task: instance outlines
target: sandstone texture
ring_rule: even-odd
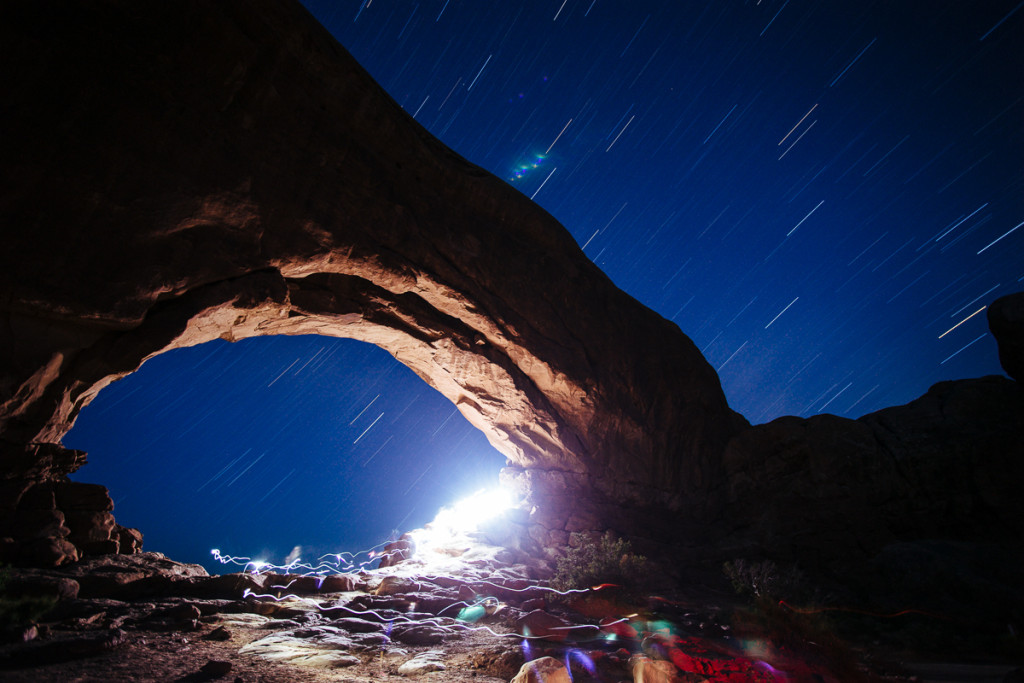
[[[510,517],[483,532],[512,551],[553,559],[569,544],[613,528],[670,573],[685,564],[765,556],[842,576],[885,576],[872,562],[943,556],[950,571],[994,557],[993,586],[1013,585],[1024,535],[1021,371],[1023,294],[1000,298],[987,313],[1008,376],[940,383],[919,400],[854,420],[835,417],[785,418],[753,427],[728,407],[713,369],[680,329],[624,294],[586,257],[566,230],[518,191],[450,151],[409,117],[295,0],[78,1],[56,0],[0,7],[0,67],[4,72],[4,135],[0,139],[0,448],[0,560],[60,568],[94,556],[139,553],[143,535],[117,525],[106,489],[67,480],[87,457],[60,444],[78,413],[100,390],[159,353],[212,340],[279,334],[316,334],[355,338],[381,346],[450,399],[510,462],[501,478],[526,500]],[[228,585],[191,575],[193,594],[216,594]],[[402,631],[404,638],[421,644],[444,636],[427,628]],[[374,598],[387,599],[410,588],[398,582]],[[410,548],[398,544],[388,552],[399,565]]]
[[[317,334],[352,337],[381,346],[439,390],[516,466],[582,474],[594,496],[682,507],[719,475],[719,453],[746,421],[728,408],[713,370],[681,330],[620,291],[583,253],[565,228],[516,190],[445,148],[406,114],[298,4],[291,0],[81,3],[68,1],[5,7],[0,18],[7,128],[19,132],[2,140],[0,221],[6,241],[0,257],[0,467],[15,480],[60,480],[73,466],[42,467],[25,450],[57,446],[79,412],[102,388],[160,352],[205,341],[275,334]]]
[[[53,600],[28,628],[0,634],[0,678],[11,682],[85,680],[119,681],[220,680],[267,683],[341,681],[357,683],[405,678],[456,683],[644,681],[772,681],[768,670],[785,670],[789,680],[861,681],[817,644],[790,639],[785,649],[767,645],[764,631],[746,628],[736,638],[720,607],[677,592],[652,598],[642,596],[587,614],[559,601],[539,566],[496,547],[470,543],[458,538],[435,557],[416,556],[384,569],[359,571],[346,591],[323,591],[333,573],[306,576],[321,579],[298,589],[290,577],[270,572],[245,575],[260,591],[223,584],[196,566],[179,564],[156,553],[89,558],[75,567],[15,570],[18,587],[35,586],[34,595],[49,595]],[[457,616],[462,606],[494,602],[496,610],[472,620]],[[563,630],[546,634],[531,632],[523,623],[541,621],[563,623]],[[551,598],[544,613],[526,607],[537,592]],[[416,590],[382,595],[374,589],[385,583]],[[201,582],[216,586],[220,592],[199,596],[194,591]],[[121,576],[121,582],[97,583],[97,574]],[[886,676],[893,683],[914,680],[904,676]],[[430,639],[409,638],[411,633],[431,633]],[[81,592],[66,590],[83,580]],[[762,644],[752,650],[747,643],[759,639]]]

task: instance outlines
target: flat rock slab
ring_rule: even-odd
[[[436,671],[445,671],[446,667],[443,661],[444,652],[435,650],[422,653],[410,659],[401,665],[398,669],[398,673],[405,676],[414,676]]]
[[[341,641],[325,639],[312,640],[281,633],[276,633],[253,642],[240,649],[240,654],[251,654],[270,661],[323,669],[350,667],[360,664],[362,660],[357,656],[347,653],[346,644]]]

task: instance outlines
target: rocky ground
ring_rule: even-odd
[[[13,570],[6,583],[6,595],[36,596],[55,604],[30,627],[9,631],[7,644],[0,648],[0,679],[7,681],[121,681],[354,682],[406,677],[437,681],[507,682],[630,681],[651,683],[695,681],[1013,681],[1012,666],[917,665],[899,665],[834,642],[799,640],[791,634],[771,634],[724,606],[733,602],[731,596],[693,585],[688,592],[628,598],[611,585],[562,597],[547,586],[548,566],[492,546],[472,544],[447,548],[429,558],[414,557],[389,567],[320,577],[253,572],[210,576],[199,566],[176,563],[157,553],[100,556],[57,570]]]

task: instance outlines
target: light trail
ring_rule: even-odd
[[[286,368],[273,380],[267,385],[268,388],[272,386],[297,363],[301,359],[297,358]]]
[[[557,167],[554,167],[547,177],[545,179],[537,189],[531,196],[530,199],[533,200],[540,191],[557,170]]]
[[[974,303],[985,297],[992,292],[998,289],[1001,285],[1001,283],[996,283],[998,284],[990,288],[980,295],[976,297],[949,316],[953,318],[960,313],[966,309]]]
[[[629,120],[623,127],[615,138],[610,145],[606,148],[606,152],[610,151],[610,150],[635,118],[636,115],[633,115]]]
[[[567,2],[567,0],[563,0],[562,4],[554,16],[552,21],[555,21],[561,13],[563,9]]]
[[[789,0],[786,0],[778,11],[767,24],[759,35],[759,37],[762,37],[775,20],[788,4]]]
[[[987,245],[977,252],[977,255],[979,255],[1021,227],[1024,226],[1024,222],[1022,222]]]
[[[358,610],[342,605],[324,606],[315,600],[294,594],[279,596],[267,593],[257,593],[246,587],[241,598],[267,599],[277,602],[291,600],[311,605],[320,612],[333,612],[341,611],[358,616],[372,616],[384,624],[402,623],[417,624],[429,623],[448,632],[463,631],[486,631],[499,638],[510,638],[533,640],[543,640],[547,636],[536,636],[514,632],[498,632],[486,625],[471,626],[453,619],[456,624],[443,624],[440,620],[452,618],[436,616],[432,618],[416,619],[400,614],[386,615],[374,610]],[[550,631],[602,630],[621,623],[628,623],[632,617],[628,616],[600,625],[586,624],[551,627]],[[467,604],[462,602],[455,604]]]
[[[480,76],[493,56],[491,53],[488,57],[483,66],[482,66],[473,80],[467,88],[467,92],[471,91],[477,80]]]
[[[987,333],[983,334],[954,353],[941,362],[940,361],[940,365],[943,365],[950,360],[955,357],[968,348],[979,341],[983,339],[987,336]]]
[[[783,153],[778,159],[779,161],[786,156],[791,149],[801,140],[803,136],[811,130],[817,122],[816,118],[790,145]]]
[[[976,311],[968,316],[945,332],[938,336],[938,339],[941,339],[954,330],[972,318],[986,309],[987,305],[980,308]]]
[[[819,104],[817,102],[793,127],[777,144],[777,146],[781,146],[785,141],[816,108]]]
[[[229,487],[245,474],[250,469],[265,456],[267,452],[265,451],[259,456],[228,483]]]
[[[977,209],[967,216],[958,221],[958,222],[935,239],[935,243],[941,240],[947,235],[976,214],[983,209],[988,206],[989,202],[986,202]]]
[[[730,110],[725,116],[704,140],[702,145],[707,143],[735,110],[738,106],[738,104],[734,104]]]
[[[825,202],[822,199],[812,210],[787,233],[787,237],[791,235]]]
[[[362,416],[369,408],[380,396],[380,394],[378,394],[351,420],[349,424],[350,426]]]
[[[353,443],[354,446],[383,416],[385,412],[382,412],[355,440]]]
[[[765,326],[765,330],[769,327],[780,317],[800,298],[797,297],[791,302]]]
[[[572,122],[574,119],[570,118],[563,128],[545,152],[545,156],[550,152],[553,147],[564,133]]]
[[[829,87],[833,87],[842,77],[863,55],[877,40],[877,36],[866,46],[861,50],[858,54],[835,78],[829,85]]]

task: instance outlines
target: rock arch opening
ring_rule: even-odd
[[[138,371],[106,388],[84,411],[64,440],[67,446],[89,452],[89,464],[71,478],[83,482],[100,481],[110,489],[118,522],[145,531],[145,548],[219,572],[227,570],[209,556],[212,548],[280,563],[298,545],[304,556],[367,549],[386,540],[394,530],[404,531],[429,521],[440,507],[480,489],[497,487],[499,470],[506,462],[445,398],[378,347],[353,340],[316,336],[274,336],[229,343],[219,340],[163,354],[146,362]]]
[[[87,8],[69,25],[50,26],[44,11],[27,8],[8,27],[14,61],[32,66],[11,87],[11,127],[25,131],[8,145],[10,175],[0,222],[18,227],[0,256],[1,327],[0,438],[6,506],[0,519],[17,520],[26,505],[50,504],[29,492],[62,480],[81,464],[82,455],[60,445],[78,413],[102,388],[156,354],[220,338],[312,334],[357,338],[385,349],[444,395],[517,467],[541,510],[555,510],[537,524],[542,532],[605,527],[623,519],[624,506],[646,506],[712,517],[722,480],[721,453],[746,422],[728,407],[715,372],[679,328],[623,293],[594,265],[558,221],[505,183],[451,152],[408,116],[298,4],[268,0],[259,6],[191,4],[174,12],[158,5],[112,15]],[[37,84],[55,82],[65,86],[39,98]],[[46,49],[39,50],[38,25],[48,25]],[[14,555],[36,538],[13,538]],[[83,67],[84,54],[96,56],[102,67]],[[96,35],[104,35],[102,54],[92,50]]]

